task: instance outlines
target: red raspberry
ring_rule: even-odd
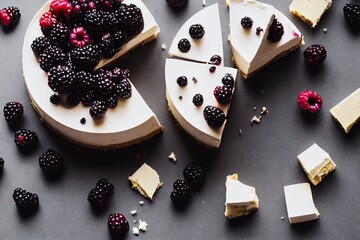
[[[65,0],[53,0],[50,6],[50,11],[56,16],[60,18],[68,19],[69,18],[71,14],[73,9],[72,5],[69,1]]]
[[[321,110],[322,102],[323,102],[322,98],[317,92],[310,90],[305,90],[301,92],[300,92],[298,96],[298,104],[301,109],[310,111],[311,113],[315,113]]]
[[[75,47],[84,47],[91,42],[91,39],[89,35],[83,27],[75,27],[70,34],[70,44]]]
[[[55,15],[54,15],[49,11],[47,12],[46,12],[40,17],[39,21],[40,27],[44,28],[48,28],[52,26],[58,22],[58,21]]]
[[[21,16],[20,10],[16,7],[14,6],[10,6],[12,7],[9,7],[1,9],[0,14],[0,22],[6,30],[9,30],[15,27],[17,24]]]

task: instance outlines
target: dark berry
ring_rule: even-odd
[[[83,24],[85,27],[89,32],[94,40],[99,40],[101,37],[105,29],[105,24],[106,24],[104,20],[105,20],[102,16],[101,12],[95,9],[91,10],[87,10],[83,18]]]
[[[205,32],[204,27],[200,24],[194,24],[190,26],[189,31],[190,36],[194,39],[200,39],[204,36]]]
[[[51,103],[56,105],[60,103],[61,99],[59,95],[58,94],[54,94],[50,96],[50,101]]]
[[[127,42],[128,41],[128,37],[126,32],[124,30],[120,30],[114,33],[114,44],[116,49],[117,49]]]
[[[93,88],[96,84],[95,78],[93,76],[90,72],[82,71],[75,73],[75,81],[77,85],[77,86],[81,92],[85,92]]]
[[[242,18],[241,21],[241,26],[245,29],[249,29],[251,28],[253,24],[253,20],[249,17],[246,16]]]
[[[69,40],[71,45],[75,47],[83,47],[92,42],[90,36],[83,27],[74,27],[70,34]]]
[[[20,10],[16,7],[15,6],[11,6],[11,7],[4,8],[1,10],[0,11],[0,22],[5,30],[10,30],[14,28],[17,24],[18,23],[21,16]]]
[[[258,35],[258,37],[263,30],[261,27],[257,27],[256,30],[256,35]]]
[[[300,108],[306,111],[308,111],[312,113],[315,113],[321,110],[322,105],[323,101],[322,97],[316,92],[311,90],[305,90],[301,92],[300,92],[298,96],[298,104]]]
[[[86,119],[84,117],[80,119],[80,122],[81,124],[85,124],[86,123]]]
[[[111,80],[115,83],[120,83],[123,79],[131,77],[130,76],[130,71],[127,69],[123,69],[116,67],[111,71],[109,71],[106,73]]]
[[[5,163],[3,159],[3,158],[0,157],[0,175],[3,170],[4,166],[4,164]]]
[[[113,6],[113,1],[111,0],[93,0],[95,4],[97,10],[98,9],[105,11],[111,11],[111,9]]]
[[[188,184],[193,188],[197,188],[201,187],[204,182],[206,177],[205,172],[205,171],[202,166],[198,163],[197,162],[193,162],[193,163],[187,165],[184,170],[183,173],[183,175]]]
[[[227,72],[223,78],[222,77],[222,82],[223,84],[228,86],[232,88],[234,87],[234,83],[235,83],[234,79],[232,75],[228,73]]]
[[[44,71],[48,72],[51,68],[61,64],[64,64],[66,61],[66,56],[60,48],[54,46],[50,46],[41,54],[39,60],[40,66]]]
[[[175,181],[173,185],[173,190],[170,195],[171,200],[178,204],[184,204],[188,202],[191,197],[191,191],[190,187],[185,180],[181,180],[179,179]]]
[[[13,101],[11,102],[6,103],[3,109],[4,116],[7,123],[11,126],[17,125],[20,121],[23,115],[24,111],[23,105],[22,104],[18,102]]]
[[[319,65],[320,64],[325,60],[327,56],[327,52],[323,45],[318,44],[314,44],[307,48],[306,48],[303,54],[305,59],[306,64],[313,66]]]
[[[110,58],[114,56],[116,52],[115,43],[113,38],[108,32],[107,34],[103,35],[99,43],[99,48],[101,52],[102,55],[106,58]]]
[[[209,72],[214,73],[216,71],[216,67],[214,66],[213,66],[209,68]]]
[[[120,85],[119,83],[116,87],[116,91],[117,95],[120,99],[127,99],[131,97],[132,93],[132,89],[130,81],[126,78],[122,80],[121,79]]]
[[[64,162],[61,156],[55,151],[51,149],[47,150],[47,151],[40,155],[39,160],[39,165],[44,174],[49,177],[57,177],[62,173],[64,166]]]
[[[90,114],[93,119],[98,120],[104,117],[105,113],[106,113],[107,109],[106,103],[103,101],[95,101],[90,108],[89,111]]]
[[[97,65],[100,60],[100,52],[97,45],[88,44],[87,46],[81,48],[77,48],[70,51],[70,56],[72,63],[76,68],[78,70],[90,71]]]
[[[360,27],[360,4],[356,3],[351,4],[349,3],[344,5],[343,10],[344,16],[346,20],[351,27],[356,27],[354,28]]]
[[[218,65],[220,65],[222,61],[222,60],[221,56],[217,55],[213,55],[210,59],[209,64]]]
[[[106,77],[104,78],[98,78],[97,81],[97,86],[98,92],[102,95],[108,95],[115,92],[116,86],[117,85],[108,78]]]
[[[170,6],[175,7],[181,7],[185,5],[188,1],[189,0],[166,0],[166,1]]]
[[[93,208],[102,208],[106,203],[112,194],[113,194],[114,188],[113,184],[112,184],[105,179],[100,179],[97,183],[94,189],[91,190],[88,195],[88,200]]]
[[[15,132],[14,141],[17,146],[21,149],[26,150],[30,150],[36,145],[38,141],[38,137],[36,133],[33,131],[26,129],[20,129]]]
[[[68,26],[61,22],[57,22],[59,23],[54,24],[51,29],[49,35],[49,37],[51,44],[56,46],[60,48],[64,51],[68,50],[69,42],[70,30]]]
[[[189,51],[191,47],[191,45],[188,39],[184,38],[180,40],[178,44],[178,48],[181,52],[185,53]]]
[[[39,36],[41,37],[36,38],[31,45],[32,50],[36,56],[40,56],[47,48],[51,46],[51,44],[49,38],[44,36]]]
[[[144,21],[142,13],[140,8],[133,4],[128,5],[124,4],[122,4],[120,8],[115,13],[114,19],[117,21],[117,25],[121,28],[119,29],[125,30],[128,36],[128,38],[130,38],[142,32],[144,28]]]
[[[188,82],[187,77],[185,76],[181,76],[177,78],[177,83],[180,87],[184,87],[187,86]]]
[[[69,94],[66,98],[66,104],[71,107],[74,107],[78,105],[81,101],[81,97],[77,92],[73,92]]]
[[[72,5],[69,1],[65,0],[52,0],[51,4],[50,5],[50,10],[53,14],[59,18],[60,18],[65,20],[70,18],[73,9]]]
[[[69,93],[73,91],[74,85],[75,74],[73,70],[69,67],[65,65],[65,66],[58,65],[58,66],[51,68],[48,74],[48,84],[51,89],[55,92],[60,93]]]
[[[275,18],[269,28],[269,32],[267,38],[268,40],[272,42],[276,42],[280,41],[280,40],[284,33],[284,28],[282,24],[276,19]]]
[[[118,102],[118,96],[115,94],[107,96],[106,97],[104,100],[106,102],[106,106],[109,108],[115,108],[117,106]]]
[[[217,129],[221,127],[223,124],[226,118],[224,112],[220,109],[214,106],[207,105],[203,111],[204,118],[210,127]]]
[[[226,85],[222,85],[224,86],[217,86],[214,91],[214,95],[217,101],[222,105],[228,105],[231,101],[232,96],[233,94],[233,90],[230,86]]]
[[[37,194],[29,192],[20,188],[16,188],[14,191],[13,196],[13,198],[17,207],[20,211],[32,211],[38,208],[39,204],[39,199]]]
[[[202,105],[204,100],[203,101],[203,97],[202,94],[195,94],[192,100],[193,104],[196,106],[200,106]]]
[[[107,224],[111,235],[113,236],[111,237],[117,238],[125,236],[129,230],[129,224],[124,215],[119,213],[114,213],[109,215]]]
[[[92,105],[96,99],[97,96],[94,90],[88,90],[90,91],[86,91],[83,95],[81,101],[83,105],[88,107]]]

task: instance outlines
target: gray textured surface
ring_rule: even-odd
[[[129,233],[127,239],[341,239],[358,239],[360,219],[359,159],[360,126],[355,126],[347,136],[329,114],[329,109],[360,86],[359,81],[359,35],[351,33],[345,23],[342,13],[343,1],[335,1],[329,12],[325,15],[316,29],[311,29],[288,12],[289,1],[264,1],[272,4],[292,19],[305,36],[306,46],[269,66],[252,79],[245,81],[239,78],[221,148],[217,151],[210,151],[196,144],[179,130],[167,108],[165,99],[164,68],[166,52],[161,50],[161,44],[166,43],[169,47],[176,32],[185,20],[203,8],[201,0],[190,0],[189,5],[180,11],[173,11],[165,4],[165,0],[144,0],[160,25],[161,31],[158,39],[132,52],[120,65],[129,67],[132,72],[132,81],[158,117],[165,128],[164,132],[150,142],[125,150],[105,152],[80,148],[56,136],[41,123],[30,104],[22,77],[21,62],[22,43],[27,25],[37,10],[46,0],[2,0],[0,6],[17,5],[23,13],[19,26],[10,34],[0,33],[0,49],[1,55],[0,74],[1,108],[7,101],[18,100],[25,105],[25,116],[22,126],[36,131],[40,138],[40,146],[31,154],[21,155],[13,142],[13,133],[2,118],[0,122],[0,155],[6,160],[4,173],[0,177],[0,238],[5,240],[12,239],[109,239],[106,224],[108,213],[119,212],[126,214],[132,228],[134,219],[148,221],[149,231],[136,237]],[[309,181],[297,161],[296,156],[315,142],[328,151],[338,168],[317,186],[312,188],[315,203],[321,215],[319,220],[292,226],[288,223],[283,190],[284,185]],[[260,209],[251,215],[232,221],[225,220],[224,209],[225,191],[224,187],[225,175],[238,172],[242,182],[256,187],[260,202]],[[194,160],[199,160],[205,163],[209,175],[203,190],[193,194],[191,204],[185,209],[179,211],[173,207],[169,197],[173,182],[181,177],[184,166]],[[137,203],[144,198],[129,187],[127,179],[145,161],[157,170],[165,184],[150,202],[146,200],[143,208]],[[58,182],[49,182],[44,178],[38,165],[38,156],[50,147],[62,153],[66,163],[66,172]],[[115,186],[115,193],[108,208],[101,214],[94,214],[86,199],[89,191],[100,177],[107,177]],[[38,193],[40,200],[40,210],[29,219],[20,218],[11,196],[16,186]],[[297,94],[304,89],[318,90],[324,100],[323,110],[312,117],[300,111],[296,102]],[[302,50],[314,43],[322,43],[328,49],[328,57],[321,68],[310,72],[303,61]],[[225,52],[225,66],[232,66],[229,46],[226,40],[228,32],[228,12],[223,1],[219,1]],[[268,107],[270,113],[264,117],[260,125],[250,126],[250,120],[254,114],[253,106],[258,107],[257,114],[262,106]],[[178,157],[177,163],[170,162],[166,157],[173,151]],[[134,218],[129,214],[131,209],[137,209],[138,213]],[[241,137],[238,133],[240,127],[244,131]],[[217,1],[207,0],[207,6]],[[326,35],[321,30],[328,27]]]

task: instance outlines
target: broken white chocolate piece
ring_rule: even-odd
[[[176,157],[174,153],[172,151],[171,153],[168,157],[169,159],[174,161],[175,163],[176,161]]]

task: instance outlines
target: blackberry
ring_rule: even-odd
[[[184,38],[182,39],[178,42],[178,48],[181,52],[185,53],[189,51],[191,47],[191,45],[188,39]]]
[[[75,74],[75,81],[79,90],[82,92],[85,92],[91,89],[95,86],[96,82],[93,76],[90,72],[82,71],[80,71]]]
[[[66,56],[61,49],[55,46],[50,46],[41,54],[39,60],[40,66],[43,70],[47,72],[53,67],[66,62]]]
[[[73,70],[70,68],[71,67],[58,65],[59,66],[51,68],[48,74],[48,84],[51,89],[55,92],[60,93],[69,93],[73,91],[74,85],[75,74]]]
[[[78,105],[81,101],[81,97],[78,92],[73,92],[69,94],[66,98],[66,104],[71,107],[74,107]]]
[[[185,5],[188,1],[189,0],[166,0],[166,1],[170,6],[175,7],[181,7]]]
[[[241,21],[241,25],[245,30],[246,28],[246,30],[251,28],[253,24],[253,20],[249,17],[246,16],[242,18]]]
[[[213,55],[210,59],[209,64],[218,65],[220,65],[222,61],[222,60],[221,56],[217,55]]]
[[[38,208],[39,204],[39,199],[37,194],[29,192],[20,188],[16,188],[14,191],[13,196],[13,198],[18,209],[23,212],[24,211],[32,211]]]
[[[100,94],[105,96],[115,92],[116,86],[116,84],[112,82],[109,78],[105,77],[106,78],[98,78],[97,83],[97,87],[98,91]]]
[[[269,28],[269,32],[267,38],[268,40],[272,42],[276,42],[280,41],[281,38],[284,33],[284,28],[282,24],[276,19],[275,18]]]
[[[0,175],[3,170],[4,166],[4,164],[5,163],[3,159],[3,158],[0,157]]]
[[[51,149],[50,149],[40,155],[39,160],[39,165],[44,174],[49,177],[57,177],[62,173],[64,166],[64,162],[60,154],[55,151]]]
[[[185,76],[181,76],[177,78],[177,83],[180,87],[184,87],[187,86],[188,82],[187,77]]]
[[[87,107],[92,105],[96,99],[96,95],[94,90],[90,90],[86,92],[82,95],[81,101],[84,106],[88,106]]]
[[[197,162],[193,162],[193,163],[187,165],[183,171],[183,175],[188,184],[193,188],[198,188],[202,186],[206,178],[205,171],[201,165]]]
[[[117,96],[121,99],[127,99],[131,97],[132,93],[132,89],[130,81],[126,78],[125,78],[116,86],[116,90]]]
[[[38,142],[38,138],[37,134],[33,131],[26,129],[19,129],[21,130],[17,130],[14,135],[14,141],[17,146],[22,150],[30,150],[34,147],[35,147]]]
[[[91,190],[88,195],[88,198],[87,198],[90,203],[92,207],[97,208],[102,208],[106,203],[111,195],[113,194],[114,188],[113,184],[112,184],[105,179],[100,179],[97,183],[94,189]]]
[[[86,46],[81,48],[76,48],[70,51],[70,58],[72,63],[75,67],[76,69],[80,71],[82,70],[86,71],[90,71],[99,63],[100,59],[100,52],[97,45],[94,45],[90,44]]]
[[[204,118],[210,127],[217,129],[221,127],[223,124],[226,118],[224,112],[220,109],[214,106],[207,105],[203,111]]]
[[[99,48],[101,52],[102,55],[106,58],[110,58],[114,56],[116,52],[115,43],[113,38],[108,32],[107,34],[103,35],[99,43]]]
[[[113,6],[113,0],[94,0],[94,2],[97,10],[98,9],[104,11],[111,11]]]
[[[44,52],[47,48],[51,46],[50,40],[49,38],[44,36],[39,36],[41,37],[36,38],[31,45],[31,48],[35,55],[38,56]]]
[[[202,94],[195,94],[192,100],[193,104],[196,106],[200,106],[202,105],[204,100],[203,101],[203,97]]]
[[[107,96],[105,99],[106,104],[108,108],[115,108],[117,106],[118,102],[118,96],[114,94],[113,95]]]
[[[121,81],[122,80],[129,77],[130,75],[129,70],[127,69],[123,69],[116,67],[110,71],[107,71],[106,74],[114,83],[119,84]]]
[[[306,48],[303,54],[305,59],[306,64],[310,65],[311,66],[316,66],[320,64],[325,60],[327,56],[327,52],[324,46],[323,46],[319,44],[314,44],[307,48]]]
[[[113,238],[118,239],[116,238],[121,238],[125,236],[129,230],[129,224],[124,215],[119,213],[113,213],[109,215],[107,224],[108,226],[109,231]]]
[[[3,8],[0,12],[0,22],[3,26],[4,30],[12,30],[18,23],[21,16],[20,10],[17,7],[13,6],[9,6],[11,7]]]
[[[11,126],[17,125],[20,121],[23,115],[24,111],[23,105],[22,104],[18,102],[13,101],[11,102],[6,103],[3,109],[4,116],[7,123]]]
[[[124,30],[120,30],[116,32],[115,32],[113,37],[114,39],[114,45],[116,49],[120,48],[123,45],[127,42],[128,42],[128,38],[127,34]]]
[[[54,94],[50,96],[50,101],[51,103],[56,105],[60,103],[61,99],[59,95],[58,94]]]
[[[51,29],[50,32],[49,37],[51,44],[56,46],[60,48],[65,51],[69,48],[69,44],[70,30],[68,26],[61,22],[57,22],[59,23],[54,24]]]
[[[352,4],[345,4],[344,8],[343,6],[343,11],[345,19],[350,26],[356,28],[360,27],[360,4],[354,3]]]
[[[118,25],[120,29],[125,30],[128,36],[128,38],[130,38],[142,32],[144,28],[144,21],[142,13],[140,8],[133,4],[127,5],[124,4],[115,12],[114,17],[114,21],[115,19],[114,25]]]
[[[214,91],[214,95],[217,101],[222,105],[228,105],[231,101],[232,96],[233,94],[233,90],[230,86],[226,85],[222,85],[224,86],[217,86]]]
[[[204,36],[205,32],[204,27],[200,24],[194,24],[190,26],[189,31],[189,35],[194,39],[200,39]]]
[[[95,9],[91,10],[86,11],[86,12],[83,19],[83,23],[85,27],[90,33],[94,40],[98,41],[101,37],[103,32],[104,32],[105,26],[104,19],[102,16],[101,12]]]
[[[224,77],[222,79],[222,83],[225,85],[230,86],[228,87],[233,88],[235,83],[234,79],[232,75],[228,73],[226,73]]]
[[[184,204],[188,202],[190,200],[191,196],[191,191],[190,187],[185,180],[181,180],[179,179],[175,181],[173,185],[173,190],[170,195],[171,200],[178,204]]]
[[[104,117],[105,113],[106,113],[107,109],[106,103],[103,101],[94,101],[92,105],[89,110],[89,112],[92,118],[96,120],[98,120]]]

